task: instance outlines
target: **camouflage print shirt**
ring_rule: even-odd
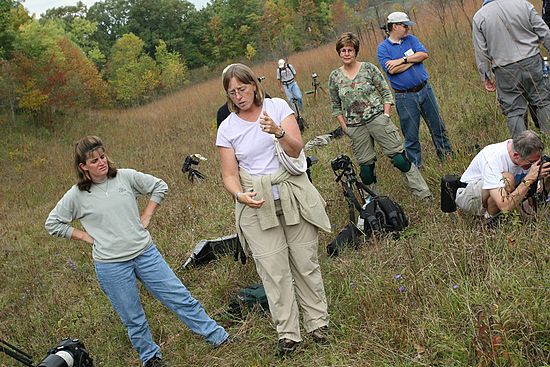
[[[359,72],[352,81],[344,74],[340,68],[333,70],[329,77],[329,90],[332,106],[332,116],[336,117],[340,115],[344,116],[348,125],[364,124],[383,112],[383,108],[384,104],[393,104],[394,102],[391,91],[384,77],[378,68],[371,63],[362,62]]]

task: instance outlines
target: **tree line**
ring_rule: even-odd
[[[14,0],[0,0],[0,98],[2,106],[9,109],[14,117],[19,110],[45,117],[75,108],[135,105],[180,88],[189,81],[189,70],[202,67],[213,68],[221,63],[238,60],[261,61],[287,55],[293,52],[318,46],[343,31],[359,25],[364,19],[368,6],[383,1],[355,0],[211,0],[204,9],[197,10],[193,4],[186,0],[105,0],[88,7],[83,3],[49,9],[38,18],[28,13],[21,2]]]

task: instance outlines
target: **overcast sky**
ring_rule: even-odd
[[[46,11],[46,10],[51,8],[69,5],[75,5],[79,0],[24,0],[26,1],[21,1],[30,14],[34,13],[38,16]],[[197,9],[201,9],[209,0],[187,0],[194,4]],[[80,0],[83,2],[89,7],[97,1],[93,0]]]

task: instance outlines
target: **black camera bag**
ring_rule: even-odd
[[[350,223],[345,227],[344,227],[332,241],[326,246],[327,254],[331,257],[335,257],[339,256],[341,250],[348,246],[353,246],[357,247],[358,243],[358,237],[360,233],[355,224]]]
[[[455,212],[457,208],[455,203],[456,195],[458,188],[464,188],[467,184],[460,181],[460,177],[456,175],[452,174],[447,174],[441,178],[440,186],[441,190],[441,198],[440,207],[443,212],[448,213]]]

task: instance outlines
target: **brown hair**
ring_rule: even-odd
[[[354,48],[356,55],[359,53],[359,48],[360,44],[359,39],[356,35],[350,32],[344,32],[339,38],[336,43],[336,50],[339,55],[340,51],[343,47],[347,46],[351,46]]]
[[[94,151],[100,150],[105,154],[105,148],[100,138],[96,136],[87,136],[82,138],[75,144],[74,155],[74,167],[77,178],[77,187],[82,191],[86,191],[90,192],[90,188],[93,182],[90,176],[80,168],[80,163],[85,164],[87,160]],[[107,178],[114,178],[117,174],[117,169],[107,155],[108,169]]]
[[[232,64],[228,66],[223,74],[222,80],[224,88],[227,94],[230,81],[233,77],[243,84],[254,85],[256,86],[256,91],[254,95],[254,103],[257,107],[263,105],[264,97],[265,94],[262,86],[252,69],[243,64],[238,63],[236,64]],[[227,97],[227,104],[231,112],[239,112],[240,110],[231,99],[228,94]]]

